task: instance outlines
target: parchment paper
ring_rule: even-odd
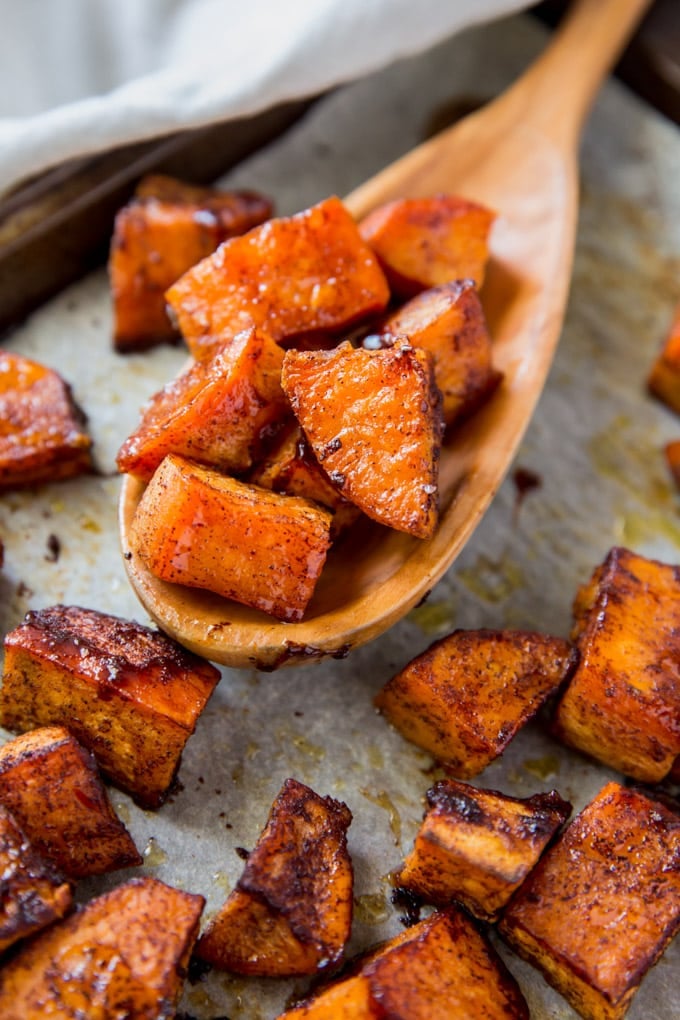
[[[391,730],[372,708],[372,697],[383,683],[433,639],[457,627],[526,627],[567,636],[574,592],[612,545],[619,543],[669,562],[680,562],[679,498],[666,473],[661,446],[680,434],[680,421],[645,394],[645,378],[680,296],[680,134],[616,83],[608,83],[592,116],[583,145],[581,218],[572,292],[561,345],[544,395],[514,466],[534,471],[540,484],[521,498],[511,473],[466,549],[426,603],[385,636],[343,660],[269,674],[227,671],[184,754],[180,791],[157,813],[143,812],[114,789],[111,800],[147,857],[142,871],[207,897],[206,917],[218,908],[243,868],[235,847],[252,848],[283,779],[293,775],[320,792],[346,800],[354,815],[349,842],[356,871],[356,915],[350,952],[401,930],[387,878],[409,850],[422,814],[424,793],[437,776],[430,759]],[[172,347],[126,358],[111,353],[111,319],[105,274],[100,272],[74,286],[7,338],[4,343],[61,370],[89,415],[103,476],[2,497],[0,523],[6,550],[0,604],[4,629],[18,625],[26,610],[64,601],[148,621],[128,586],[119,554],[116,526],[117,479],[113,473],[115,451],[136,422],[139,404],[177,371],[186,353]],[[274,194],[282,214],[301,208],[332,192],[343,194],[423,138],[433,120],[472,98],[488,98],[508,84],[543,46],[545,33],[524,15],[467,33],[440,48],[331,95],[280,141],[242,165],[222,183],[261,188]],[[580,809],[614,774],[559,746],[537,722],[521,732],[504,755],[474,782],[522,797],[555,787]],[[187,989],[181,1009],[196,1018],[273,1019],[305,981],[258,981],[214,973]],[[676,941],[645,981],[629,1013],[631,1020],[669,1020],[680,1015],[680,946]],[[541,977],[500,946],[537,1020],[576,1016]],[[82,884],[79,895],[89,897],[131,877],[132,870]],[[47,561],[49,534],[58,536],[62,550],[57,562]]]

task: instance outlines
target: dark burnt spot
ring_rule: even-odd
[[[57,535],[51,532],[48,536],[46,544],[47,548],[47,552],[44,558],[48,562],[57,563],[61,552],[61,542]]]
[[[390,902],[399,910],[404,912],[399,915],[399,921],[406,927],[411,927],[420,921],[420,916],[423,905],[423,900],[415,893],[411,890],[401,887],[396,887],[392,892],[390,896]]]

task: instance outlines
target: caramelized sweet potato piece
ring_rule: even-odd
[[[0,805],[0,870],[2,894],[0,898],[0,954],[20,939],[32,934],[66,915],[71,910],[72,898],[71,887],[46,860],[42,858],[30,843],[14,818],[4,806]]]
[[[376,1010],[376,1005],[371,998],[369,982],[363,975],[359,975],[341,980],[320,991],[316,996],[288,1010],[280,1016],[280,1020],[378,1020],[380,1014]]]
[[[389,681],[376,697],[375,704],[402,735],[429,752],[459,778],[470,778],[480,772],[503,751],[519,729],[534,716],[547,697],[557,690],[574,664],[573,651],[569,643],[557,637],[522,631],[458,630],[435,642]]]
[[[514,898],[501,921],[500,932],[519,954],[541,969],[545,976],[586,1020],[621,1020],[646,971],[654,964],[680,926],[680,816],[639,792],[609,782],[569,826],[554,846],[548,850]]]
[[[23,623],[5,637],[5,670],[0,697],[0,723],[10,730],[23,731],[39,725],[62,724],[94,754],[101,769],[111,781],[131,794],[144,807],[158,807],[165,798],[179,767],[182,751],[221,675],[214,666],[191,654],[159,632],[127,620],[80,607],[56,606],[28,613]]]
[[[205,357],[213,346],[252,326],[261,327],[277,342],[313,330],[338,330],[369,314],[383,310],[389,299],[388,285],[371,250],[362,240],[353,219],[338,198],[332,197],[292,217],[273,219],[241,237],[230,240],[184,275],[166,294],[192,353],[198,359]]]
[[[487,921],[495,921],[511,896],[534,866],[557,830],[570,814],[571,806],[554,791],[522,799],[512,798],[496,791],[478,789],[448,778],[439,782],[427,793],[428,808],[412,849],[396,879],[397,884],[413,891],[426,902],[444,906],[455,900],[463,904],[474,916]]]
[[[673,411],[680,414],[680,304],[675,313],[669,332],[659,353],[652,366],[648,379],[648,387],[651,393],[668,406]]]
[[[250,486],[178,456],[168,455],[154,474],[139,503],[131,526],[130,549],[153,574],[166,581],[203,588],[289,621],[301,619],[325,561],[329,544],[330,514],[308,500]]]
[[[204,902],[203,897],[177,890],[149,877],[132,880],[95,899],[78,912],[29,942],[0,972],[0,1014],[4,1020],[41,1020],[46,1017],[62,1020],[85,1018],[89,1020],[164,1020],[175,1015]]]
[[[323,798],[296,780],[287,779],[274,802],[266,826],[251,854],[236,888],[200,938],[196,954],[217,967],[244,974],[267,976],[310,974],[336,963],[341,959],[351,928],[353,875],[346,843],[346,831],[353,816],[344,804],[329,797]]]
[[[272,216],[272,203],[264,196],[251,192],[223,192],[188,185],[168,177],[153,175],[140,182],[134,199],[116,215],[109,261],[109,272],[114,312],[114,346],[120,353],[141,350],[161,342],[174,340],[178,335],[166,312],[165,291],[195,264],[213,252],[225,240],[246,232]]]
[[[91,754],[62,726],[40,728],[13,739],[0,748],[0,801],[15,818],[33,846],[69,878],[81,878],[143,863],[125,826],[114,813]]]
[[[456,280],[470,279],[481,289],[488,259],[488,236],[496,214],[481,205],[456,196],[442,194],[433,197],[398,199],[376,208],[360,222],[360,233],[376,254],[393,292],[404,297],[410,297],[425,289]]]
[[[669,470],[677,488],[680,489],[680,440],[675,440],[665,445],[664,452],[665,459]]]
[[[573,635],[580,653],[579,664],[559,704],[554,725],[557,736],[571,746],[642,782],[658,782],[667,775],[680,751],[680,676],[677,665],[680,654],[680,568],[651,560],[623,548],[614,548],[577,595],[574,607],[575,622]]]
[[[405,335],[414,347],[427,350],[433,355],[435,380],[442,394],[442,409],[445,422],[449,425],[474,411],[494,390],[503,376],[492,367],[491,340],[480,301],[472,280],[459,280],[426,290],[409,301],[385,320],[381,329],[386,335]]]
[[[69,478],[92,470],[91,441],[84,428],[84,417],[75,404],[69,387],[54,370],[13,352],[0,351],[0,491]]]
[[[210,359],[195,363],[153,397],[145,407],[139,426],[120,448],[117,461],[120,470],[148,480],[167,453],[176,453],[231,473],[239,473],[248,469],[261,451],[262,440],[269,430],[290,411],[280,383],[283,350],[261,332],[251,328],[218,348]]]
[[[437,479],[442,427],[439,394],[434,383],[431,356],[398,338],[392,346],[372,351],[354,348],[347,342],[330,352],[286,352],[281,382],[306,437],[324,471],[342,495],[374,520],[423,539],[432,536],[438,520]]]

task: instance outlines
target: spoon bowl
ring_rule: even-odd
[[[579,0],[547,50],[513,87],[490,105],[407,154],[352,193],[345,202],[357,218],[380,204],[398,197],[419,197],[444,191],[459,194],[495,209],[498,215],[490,241],[491,258],[481,296],[493,341],[494,365],[503,372],[503,382],[483,407],[444,440],[440,462],[440,522],[432,540],[422,541],[362,519],[332,549],[302,622],[284,623],[206,591],[162,582],[129,552],[127,535],[145,484],[127,475],[123,482],[120,506],[120,527],[127,572],[142,604],[163,630],[200,655],[229,666],[268,669],[332,656],[341,657],[387,630],[427,595],[457,556],[476,527],[505,476],[543,388],[561,330],[571,274],[578,210],[577,157],[580,129],[599,85],[650,0]]]

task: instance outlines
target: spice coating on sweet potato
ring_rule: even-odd
[[[130,529],[130,549],[152,573],[166,581],[207,589],[291,622],[302,618],[328,553],[331,514],[309,501],[295,496],[286,496],[243,483],[178,456],[168,455],[158,468],[141,498]]]
[[[117,457],[118,469],[148,481],[167,453],[180,454],[229,473],[239,473],[248,469],[260,452],[263,438],[272,426],[290,412],[280,384],[283,350],[262,332],[251,329],[239,334],[232,340],[216,349],[209,359],[194,364],[154,395],[143,410],[140,424],[122,446]]]
[[[92,470],[91,441],[85,430],[83,415],[74,403],[70,388],[54,370],[13,352],[0,351],[0,491],[69,478]]]
[[[10,730],[23,731],[35,726],[55,724],[66,725],[78,740],[94,754],[103,773],[145,807],[158,807],[166,796],[179,767],[182,751],[221,675],[214,666],[187,652],[165,635],[136,623],[93,610],[59,605],[28,613],[24,621],[5,638],[5,669],[0,697],[0,723]]]
[[[166,294],[190,349],[197,359],[207,356],[212,346],[251,326],[261,327],[278,343],[298,333],[314,330],[337,330],[369,314],[383,310],[389,299],[388,285],[371,249],[363,242],[353,219],[338,198],[332,197],[292,217],[274,219],[220,246],[216,252],[184,275]]]
[[[372,351],[354,348],[347,342],[330,352],[286,352],[281,382],[305,435],[320,465],[343,496],[376,521],[423,539],[432,536],[438,520],[437,480],[442,428],[440,397],[434,381],[431,356],[399,338],[392,346]]]
[[[488,236],[496,214],[479,204],[451,195],[438,195],[426,198],[397,199],[373,210],[360,223],[360,234],[375,252],[387,276],[392,291],[403,297],[411,297],[426,288],[440,285],[454,280],[471,279],[481,289],[488,259]]]
[[[680,414],[680,306],[677,307],[669,332],[659,353],[653,364],[648,377],[648,387],[651,393],[668,406],[673,411]]]
[[[176,890],[153,878],[139,877],[93,900],[72,917],[55,925],[28,944],[0,971],[0,1014],[4,1020],[40,1020],[48,1016],[57,1020],[84,1018],[91,1020],[165,1020],[175,1015],[204,903],[203,897]]]

